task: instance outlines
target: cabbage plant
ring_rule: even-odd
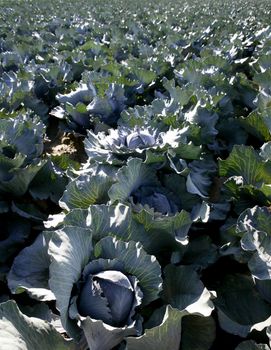
[[[160,239],[165,239],[167,236],[169,240],[173,239],[175,243],[188,244],[188,239],[187,235],[193,220],[208,220],[209,214],[208,205],[192,195],[186,192],[182,182],[168,175],[163,176],[167,179],[164,186],[158,177],[158,173],[154,167],[144,163],[140,158],[130,158],[125,166],[119,169],[116,176],[117,181],[111,187],[109,191],[109,196],[112,203],[118,202],[130,204],[132,208],[136,219],[143,224],[146,230],[152,232],[160,233]]]
[[[101,123],[104,123],[110,125],[115,125],[117,120],[125,106],[126,96],[125,98],[123,86],[111,83],[102,95],[95,86],[90,77],[87,76],[76,88],[69,93],[65,94],[57,94],[56,97],[60,105],[55,108],[51,111],[51,115],[61,119],[65,119],[72,130],[82,130],[97,126]]]
[[[21,196],[26,192],[31,182],[39,170],[43,167],[46,162],[40,158],[43,151],[43,139],[45,132],[45,127],[38,117],[32,119],[29,115],[21,115],[15,118],[3,119],[0,120],[1,131],[0,136],[0,193],[10,193],[15,196]]]
[[[33,298],[44,301],[56,301],[56,306],[59,312],[63,330],[72,338],[87,348],[97,350],[109,350],[126,340],[128,349],[141,348],[155,350],[157,346],[165,346],[178,350],[183,336],[185,342],[190,342],[189,337],[191,330],[186,324],[193,325],[194,329],[206,328],[208,332],[197,338],[200,343],[209,344],[213,341],[214,323],[210,316],[213,309],[211,294],[204,286],[194,268],[190,266],[176,266],[169,264],[163,271],[156,257],[146,252],[144,245],[131,239],[137,237],[140,226],[132,220],[128,207],[121,205],[115,207],[101,206],[91,206],[83,220],[85,210],[73,209],[60,230],[43,232],[32,245],[26,248],[16,257],[8,277],[9,288],[16,294],[25,291]],[[68,224],[76,221],[77,225],[72,227]],[[156,302],[158,306],[153,313],[153,306]],[[172,333],[166,332],[170,326]]]
[[[166,162],[168,154],[169,155],[187,159],[196,159],[200,156],[201,148],[196,146],[189,142],[188,137],[190,132],[189,127],[184,127],[180,129],[167,128],[167,131],[161,131],[160,128],[137,126],[132,127],[120,126],[116,129],[109,129],[107,133],[103,132],[95,133],[89,129],[88,135],[85,141],[85,149],[87,154],[92,162],[115,164],[124,164],[130,156],[143,158],[146,163],[161,163]]]
[[[142,331],[142,320],[138,309],[157,299],[162,287],[161,268],[155,257],[146,253],[141,244],[133,241],[125,242],[107,236],[94,245],[91,229],[67,226],[61,230],[45,233],[34,243],[33,248],[28,248],[19,255],[9,276],[9,286],[15,291],[19,292],[18,284],[22,286],[33,296],[41,300],[56,300],[56,305],[59,310],[62,324],[68,335],[79,342],[83,332],[90,349],[110,349],[122,341],[124,337],[140,335]],[[28,278],[21,269],[29,259],[35,264],[35,275],[30,273]],[[41,255],[48,258],[40,260]]]

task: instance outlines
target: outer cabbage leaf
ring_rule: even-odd
[[[28,317],[21,313],[14,301],[9,301],[4,303],[0,304],[0,336],[1,346],[3,349],[26,350],[40,348],[47,350],[56,349],[63,350],[68,349],[72,350],[76,348],[73,342],[65,340],[56,330],[54,327],[47,322],[34,317]]]
[[[187,265],[193,266],[197,270],[201,270],[206,268],[210,265],[214,264],[218,258],[218,247],[214,244],[209,236],[205,235],[203,236],[199,236],[189,240],[189,245],[179,246],[177,251],[172,254],[171,262],[177,264],[181,263]]]
[[[264,162],[258,154],[252,147],[241,145],[236,145],[233,149],[229,157],[225,160],[220,160],[219,165],[219,170],[220,176],[226,177],[228,178],[234,176],[242,178],[242,185],[251,185],[256,187],[260,187],[264,183],[270,183],[271,179],[271,164]]]
[[[45,321],[49,322],[60,334],[64,335],[65,331],[62,326],[61,324],[60,317],[52,312],[48,305],[45,303],[39,303],[37,304],[32,305],[34,306],[18,304],[18,306],[20,310],[25,316],[38,318]]]
[[[114,182],[114,179],[105,173],[101,171],[98,174],[94,175],[83,174],[78,177],[70,182],[67,186],[65,191],[58,204],[64,209],[69,210],[77,208],[87,209],[90,205],[104,203],[108,202],[109,198],[107,193],[111,186]]]
[[[48,255],[48,247],[49,241],[53,234],[53,232],[48,232],[41,233],[32,245],[23,249],[14,260],[13,264],[8,275],[8,285],[12,293],[21,293],[25,291],[33,298],[43,301],[55,300],[55,297],[48,285],[50,259]]]
[[[252,279],[246,275],[236,274],[227,275],[216,290],[217,294],[217,298],[214,302],[217,308],[219,322],[222,329],[229,333],[245,337],[253,330],[261,331],[266,327],[271,325],[271,306],[261,298],[260,294],[257,291]]]
[[[90,89],[88,88],[87,84],[80,84],[76,89],[67,94],[61,94],[57,95],[57,98],[60,103],[63,104],[67,103],[67,102],[73,105],[75,105],[79,102],[86,102],[90,101],[94,94],[94,92]]]
[[[264,160],[269,161],[271,160],[271,142],[266,142],[268,143],[264,143],[261,148],[260,155]]]
[[[215,162],[207,159],[197,160],[191,162],[188,166],[190,171],[188,175],[186,184],[188,192],[199,195],[201,197],[205,198],[209,197],[210,193],[210,188],[213,182],[213,177],[217,171]]]
[[[186,312],[175,309],[169,305],[166,307],[164,307],[155,311],[155,315],[153,315],[153,320],[150,324],[150,328],[145,330],[145,332],[142,336],[138,337],[128,337],[126,341],[127,341],[127,350],[138,350],[139,348],[143,350],[163,350],[166,348],[174,350],[179,350],[181,338],[182,323],[182,319],[186,314]]]
[[[53,202],[58,203],[59,200],[68,182],[67,177],[64,172],[57,168],[55,164],[49,159],[43,168],[39,171],[31,183],[29,189],[29,191],[33,198],[36,199],[42,200],[50,198]]]
[[[46,219],[47,217],[47,215],[40,210],[38,209],[37,205],[30,203],[21,203],[18,201],[12,201],[12,203],[11,208],[13,212],[18,214],[22,217],[35,221],[39,221],[40,222]]]
[[[257,137],[260,141],[265,142],[270,141],[271,139],[271,125],[270,110],[266,109],[268,110],[260,111],[262,110],[256,110],[250,113],[246,118],[241,120],[242,124],[249,133]]]
[[[158,214],[152,210],[148,208],[139,208],[133,215],[136,221],[142,224],[149,235],[151,235],[154,240],[157,240],[157,243],[151,243],[152,249],[160,249],[163,247],[174,247],[176,242],[183,244],[188,244],[188,237],[187,237],[192,221],[190,215],[187,211],[183,210],[173,216],[163,216]]]
[[[186,311],[181,311],[168,305],[156,310],[155,310],[149,321],[147,322],[145,332],[141,337],[128,337],[126,341],[127,343],[127,350],[135,350],[139,349],[149,350],[149,349],[153,350],[157,349],[162,350],[166,348],[180,350],[178,349],[187,350],[195,349],[200,350],[208,350],[210,347],[215,337],[215,325],[213,319],[209,317],[189,316]]]
[[[43,223],[45,228],[48,229],[56,228],[60,226],[63,222],[63,221],[66,216],[64,212],[62,212],[58,214],[49,215],[45,221]],[[78,225],[68,224],[67,225],[72,226],[76,226]]]
[[[129,128],[140,127],[146,127],[150,126],[155,127],[157,126],[157,122],[152,123],[152,118],[154,114],[152,106],[147,105],[145,106],[136,105],[134,108],[129,107],[125,109],[121,112],[121,116],[118,122],[119,125],[124,126],[128,126]]]
[[[151,234],[146,234],[144,227],[133,218],[132,211],[130,207],[120,203],[115,206],[102,204],[100,205],[91,205],[86,209],[81,209],[77,208],[70,211],[65,215],[64,213],[50,216],[48,221],[46,221],[46,228],[57,228],[63,226],[76,226],[90,229],[95,242],[109,235],[124,241],[132,240],[141,242],[143,245],[145,250],[152,253],[157,243],[161,246],[160,242],[155,242]]]
[[[234,147],[229,157],[225,160],[219,160],[219,175],[227,178],[224,185],[227,190],[229,195],[234,198],[236,211],[240,213],[248,207],[251,207],[257,204],[262,205],[268,205],[271,201],[271,192],[270,188],[271,174],[271,161],[265,161],[252,147],[242,145]]]
[[[140,241],[145,247],[149,247],[152,243],[151,238],[147,237],[143,228],[142,225],[138,224],[133,218],[131,208],[128,206],[119,203],[115,206],[103,205],[93,205],[88,208],[88,212],[85,220],[86,226],[90,228],[93,236],[93,240],[97,241],[109,235],[115,236],[117,238],[124,241],[134,240],[135,241]]]
[[[199,196],[195,194],[193,194],[187,191],[187,178],[186,176],[189,172],[186,161],[185,167],[183,176],[179,176],[178,174],[165,174],[163,175],[161,180],[163,184],[170,192],[174,193],[175,197],[175,200],[178,206],[182,207],[185,211],[191,212],[196,206],[201,205],[201,201]]]
[[[84,318],[84,317],[77,316],[80,320],[81,326],[84,332],[87,343],[89,348],[95,350],[111,350],[115,346],[119,344],[122,340],[128,336],[137,336],[137,331],[133,325],[129,327],[120,327],[118,328],[110,326],[99,320],[96,320],[89,317]]]
[[[249,341],[245,341],[239,344],[235,350],[270,350],[269,346],[265,344],[257,344],[255,341],[251,340],[247,340]]]
[[[218,130],[215,128],[218,120],[219,118],[218,114],[208,109],[201,105],[201,101],[199,101],[194,108],[190,111],[185,113],[184,116],[184,120],[188,123],[193,125],[194,124],[201,127],[200,134],[200,138],[199,140],[201,144],[207,144],[213,141],[215,136],[218,134]]]
[[[31,164],[24,167],[18,168],[14,168],[9,171],[10,178],[7,180],[1,178],[0,187],[0,191],[3,193],[10,193],[15,196],[21,196],[25,194],[28,189],[29,185],[41,168],[45,165],[46,161],[42,161],[36,160],[31,163]],[[3,164],[0,159],[0,168],[2,163]]]
[[[195,315],[188,315],[183,318],[182,323],[182,334],[181,345],[180,350],[189,350],[191,349],[196,350],[209,350],[215,338],[216,334],[216,327],[214,319],[211,317],[203,317]]]
[[[123,202],[128,200],[132,193],[140,187],[147,186],[159,186],[160,184],[153,169],[148,166],[143,164],[142,160],[138,158],[132,158],[127,161],[127,166],[123,166],[118,172],[117,175],[118,182],[112,186],[109,192],[109,196],[112,202],[113,203],[117,201]]]
[[[259,207],[257,206],[253,208],[245,210],[239,217],[237,222],[236,231],[237,233],[242,235],[241,246],[245,251],[252,251],[253,255],[248,264],[252,274],[256,278],[262,280],[271,279],[271,266],[270,262],[271,256],[271,220],[270,209],[267,207]]]
[[[161,294],[162,299],[173,307],[180,310],[180,311],[185,310],[190,314],[196,314],[209,317],[214,308],[211,298],[211,294],[203,285],[193,267],[187,266],[181,266],[167,265],[164,271],[165,278],[163,284],[163,290]]]
[[[77,227],[68,226],[59,231],[56,231],[49,243],[49,248],[48,253],[52,262],[49,267],[50,280],[49,278],[49,286],[56,298],[56,305],[60,313],[62,324],[67,333],[77,340],[80,340],[80,328],[77,326],[75,321],[70,319],[68,315],[72,289],[74,284],[79,280],[83,269],[89,260],[92,249],[92,236],[89,230]]]

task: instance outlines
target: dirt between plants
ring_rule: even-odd
[[[57,136],[52,140],[45,142],[45,150],[44,148],[45,153],[48,153],[53,156],[60,156],[65,154],[69,155],[70,159],[77,162],[82,163],[86,162],[87,158],[84,148],[84,143],[83,145],[84,137],[82,136],[75,136],[74,134],[65,132],[59,132]]]

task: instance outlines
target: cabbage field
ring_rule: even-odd
[[[201,3],[195,0],[154,0],[148,1],[108,0],[72,1],[50,0],[0,0],[0,344],[1,350],[271,350],[271,2],[267,0],[207,0]]]

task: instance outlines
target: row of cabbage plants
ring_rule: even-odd
[[[271,107],[271,50],[270,4],[266,1],[211,1],[198,5],[195,0],[128,3],[124,0],[80,2],[38,1],[17,2],[1,0],[4,10],[0,15],[0,285],[0,349],[7,350],[166,350],[213,350],[224,348],[235,350],[267,350],[271,348]]]

